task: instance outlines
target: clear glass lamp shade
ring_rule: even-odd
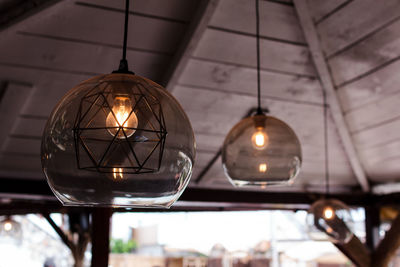
[[[12,243],[16,245],[20,245],[22,241],[22,228],[20,223],[16,221],[9,217],[0,222],[0,240],[4,242],[5,243]]]
[[[335,243],[344,244],[350,241],[353,236],[352,228],[354,223],[348,208],[343,202],[333,199],[322,199],[315,202],[310,208],[306,218],[307,230],[311,239],[318,241],[328,240]]]
[[[223,144],[222,155],[223,168],[227,177],[234,186],[242,186],[263,187],[271,185],[284,185],[291,184],[298,174],[300,170],[302,158],[300,142],[292,129],[286,124],[280,120],[270,116],[262,115],[255,115],[244,119],[234,126],[227,135]]]
[[[131,74],[109,74],[95,77],[81,83],[69,91],[57,105],[50,116],[44,131],[42,142],[42,167],[51,188],[59,200],[65,205],[163,207],[170,207],[179,197],[187,185],[191,176],[195,155],[195,141],[191,124],[182,108],[172,95],[159,85],[145,78]]]

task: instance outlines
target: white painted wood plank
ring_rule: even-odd
[[[198,151],[208,151],[216,153],[221,147],[225,138],[225,134],[218,134],[220,135],[198,132],[198,130],[195,134],[196,142],[196,146]],[[212,157],[211,155],[210,160]]]
[[[244,66],[252,67],[256,67],[256,38],[237,34],[224,32],[212,29],[205,30],[203,37],[194,54],[195,57],[212,60]],[[314,76],[316,72],[310,60],[308,48],[295,45],[266,40],[261,40],[261,68],[297,74],[302,74]]]
[[[49,71],[18,67],[11,67],[5,66],[0,63],[0,80],[17,80],[24,83],[33,84],[35,87],[33,95],[28,100],[26,107],[19,112],[23,115],[36,116],[47,118],[58,101],[63,97],[66,92],[76,85],[90,77],[87,75],[79,75]]]
[[[260,34],[263,36],[285,40],[300,43],[306,43],[293,6],[284,5],[277,3],[265,1],[260,1],[259,10],[260,8]],[[255,6],[254,1],[244,0],[221,0],[210,23],[210,26],[236,31],[254,34],[256,33]]]
[[[318,34],[309,12],[307,2],[299,0],[294,0],[295,6],[307,41],[310,49],[313,60],[323,86],[327,95],[327,102],[336,126],[354,173],[360,184],[363,191],[370,191],[369,183],[358,155],[349,132],[348,123],[343,116],[343,112],[334,87],[326,61],[325,61]]]
[[[400,157],[395,157],[387,159],[386,160],[382,162],[378,162],[375,164],[369,164],[366,166],[366,170],[368,174],[372,181],[379,183],[398,182],[399,180],[400,167],[399,160],[400,162]]]
[[[223,170],[221,157],[218,158],[218,159],[203,178],[198,185],[211,187],[214,188],[216,182],[219,181],[223,183],[224,184],[229,185],[230,188],[234,188],[232,184],[230,184]],[[192,177],[196,179],[197,176]]]
[[[298,177],[295,181],[295,185],[325,185],[325,174],[324,163],[322,160],[316,161],[308,160],[304,160],[302,166],[302,170]],[[354,176],[351,167],[349,163],[343,163],[332,161],[330,161],[329,172],[330,170],[330,186],[338,185],[355,186],[358,184],[357,180]]]
[[[0,51],[8,51],[0,54],[0,62],[7,63],[20,64],[68,71],[72,72],[93,73],[109,73],[118,68],[119,61],[121,56],[121,50],[116,48],[107,47],[81,43],[66,42],[58,40],[39,38],[30,36],[16,35],[11,38],[0,42]],[[131,63],[131,69],[138,74],[154,79],[160,77],[167,64],[170,57],[162,55],[136,51],[127,51],[127,58]]]
[[[38,158],[40,158],[40,152],[41,140],[39,139],[17,138],[15,137],[9,137],[4,146],[2,152],[5,153],[17,154],[28,155],[32,156],[37,155]]]
[[[400,99],[400,93],[396,93],[398,94],[391,95],[358,109],[353,110],[345,115],[346,119],[349,124],[349,128],[351,132],[359,132],[371,128],[376,127],[382,124],[388,123],[394,120],[398,120],[400,117],[400,111],[399,107]]]
[[[2,38],[6,38],[11,35],[15,34],[16,31],[23,30],[30,25],[34,24],[42,20],[52,16],[55,14],[67,9],[72,3],[72,0],[65,0],[63,1],[59,0],[55,0],[48,3],[48,5],[42,6],[38,9],[36,9],[37,12],[33,12],[16,21],[11,24],[6,26],[1,29]],[[40,12],[40,16],[38,15]]]
[[[334,9],[348,1],[349,0],[331,0],[327,1],[315,0],[306,0],[308,1],[308,5],[310,9],[310,12],[312,16],[314,21],[316,22],[320,20],[327,15],[333,11]]]
[[[386,144],[378,146],[375,146],[371,148],[365,149],[362,150],[362,156],[363,160],[367,166],[377,166],[381,165],[384,166],[387,161],[395,158],[400,159],[400,140],[396,140],[396,141]]]
[[[215,91],[205,90],[183,86],[177,86],[174,91],[174,95],[182,105],[192,122],[195,132],[220,135],[225,135],[248,111],[248,110],[256,105],[256,98],[251,96],[245,96]],[[323,124],[322,115],[322,106],[307,105],[296,103],[290,103],[282,101],[274,101],[263,99],[261,105],[269,108],[272,116],[276,116],[293,128],[298,135],[303,137],[303,142],[311,143],[323,145],[322,134],[322,128]]]
[[[400,56],[400,21],[396,21],[396,22],[383,29],[354,46],[332,58],[329,59],[329,63],[331,67],[333,78],[336,85],[340,85],[355,78],[367,73],[389,61],[396,59]]]
[[[149,15],[178,20],[191,21],[192,15],[195,11],[199,2],[198,0],[167,0],[169,1],[161,0],[136,0],[130,4],[130,12],[135,12]],[[124,10],[125,6],[125,0],[84,0],[79,2],[94,4],[105,7],[117,8],[123,10]]]
[[[363,149],[373,148],[374,147],[381,146],[392,143],[400,139],[399,138],[400,120],[395,120],[390,122],[353,134],[353,139],[355,142],[355,144],[360,152],[361,154]]]
[[[33,89],[31,85],[22,83],[8,82],[4,92],[0,100],[0,123],[1,127],[0,134],[0,150],[4,150],[7,142],[7,138],[10,133],[15,125],[20,113],[25,107],[29,98],[32,93]]]
[[[348,113],[352,111],[363,107],[395,94],[399,92],[400,76],[396,74],[400,68],[400,60],[393,63],[361,79],[340,88],[337,91],[344,111]]]
[[[321,38],[322,46],[327,56],[329,56],[342,49],[383,26],[383,25],[400,16],[400,6],[398,0],[388,0],[384,1],[379,4],[374,0],[354,0],[345,7],[334,14],[322,22],[318,26],[318,32]]]
[[[231,64],[221,64],[195,59],[191,59],[180,78],[177,84],[195,86],[219,90],[223,90],[227,92],[247,94],[257,96],[256,71],[254,68],[243,67]],[[322,103],[322,91],[318,79],[306,77],[301,77],[265,71],[261,71],[262,97],[266,97],[286,99],[294,101],[304,101],[314,103]]]
[[[45,179],[41,166],[41,160],[39,155],[31,156],[26,155],[2,154],[0,156],[0,176],[5,177],[11,177],[27,179]]]
[[[56,13],[49,17],[31,24],[24,29],[25,32],[48,35],[59,37],[68,38],[120,46],[122,47],[124,18],[124,14],[120,12],[110,11],[78,5],[70,5],[62,12]],[[156,19],[147,17],[131,15],[129,22],[128,47],[168,53],[173,53],[177,48],[186,28],[185,24]]]
[[[222,145],[224,138],[232,127],[246,114],[248,109],[254,105],[256,98],[252,97],[234,95],[226,93],[200,90],[179,86],[175,89],[174,94],[182,105],[191,121],[199,144],[198,149],[207,149],[218,150]],[[263,105],[269,107],[271,111],[271,115],[283,120],[295,131],[299,138],[302,145],[304,158],[314,159],[323,157],[323,149],[324,142],[322,132],[323,124],[321,107],[291,103],[274,101],[263,101]],[[343,162],[347,161],[344,151],[332,122],[330,122],[329,135],[330,152],[332,153],[332,160]],[[200,133],[199,138],[197,133]]]
[[[205,90],[181,86],[177,86],[173,93],[191,118],[192,124],[195,130],[204,133],[225,135],[248,111],[248,110],[256,105],[256,97],[237,95],[221,92]],[[291,126],[298,133],[313,142],[318,142],[314,136],[322,131],[322,110],[320,106],[304,105],[295,103],[281,102],[262,99],[262,105],[270,109],[271,115],[279,117]],[[299,118],[307,118],[307,120],[299,120]]]
[[[205,167],[214,156],[216,152],[206,152],[197,150],[196,154],[195,165],[196,168],[200,169],[200,171]],[[193,176],[191,176],[195,179],[197,177]]]
[[[37,137],[41,137],[47,120],[46,118],[24,117],[19,117],[16,121],[14,126],[10,134],[12,135],[23,136]]]

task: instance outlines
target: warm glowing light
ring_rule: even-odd
[[[260,127],[259,127],[252,137],[252,141],[253,147],[257,148],[255,149],[261,149],[259,150],[266,148],[268,144],[268,137],[266,133],[264,132],[264,128]]]
[[[259,165],[259,172],[264,173],[267,171],[267,164],[266,163],[262,163],[260,164]]]
[[[330,207],[325,207],[323,211],[323,217],[328,220],[332,219],[334,216],[334,210]]]
[[[4,225],[4,230],[6,231],[10,231],[12,228],[13,227],[11,222],[6,222]]]
[[[121,168],[113,168],[113,177],[115,180],[122,179],[123,179],[123,169]]]
[[[138,120],[136,114],[132,110],[132,104],[130,98],[126,96],[117,96],[114,100],[114,105],[111,112],[108,115],[106,121],[106,125],[110,134],[114,136],[117,134],[117,138],[121,139],[123,138],[132,136],[136,130],[131,128],[137,128],[138,124]]]

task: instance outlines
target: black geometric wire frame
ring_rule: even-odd
[[[160,102],[156,97],[152,95],[146,87],[151,85],[144,82],[133,83],[131,82],[120,82],[116,83],[110,82],[104,82],[97,85],[84,96],[81,101],[73,129],[77,165],[79,169],[104,173],[115,173],[117,168],[118,174],[124,173],[129,174],[151,173],[159,171],[161,165],[167,133],[164,117]],[[115,90],[111,90],[112,86],[122,86],[131,99],[133,108],[127,119],[135,112],[138,120],[138,124],[137,128],[127,127],[121,127],[125,122],[118,126],[114,127],[106,127],[106,121],[107,115],[111,112],[116,120],[110,101],[115,95]],[[127,130],[135,130],[135,133],[128,138]],[[108,129],[114,129],[117,131],[115,135],[109,133]],[[122,131],[123,136],[119,135]]]

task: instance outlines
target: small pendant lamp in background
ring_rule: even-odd
[[[324,125],[325,163],[325,182],[327,198],[323,198],[313,203],[308,212],[306,219],[307,231],[310,238],[317,241],[326,240],[336,243],[344,244],[350,241],[353,236],[353,233],[351,229],[353,225],[353,221],[348,207],[342,202],[335,199],[329,198],[330,191],[329,186],[329,155],[328,132],[328,109],[326,92],[323,86],[322,88],[323,92],[323,117]]]
[[[302,159],[300,142],[292,129],[282,121],[276,118],[264,114],[261,107],[260,92],[261,83],[260,78],[260,53],[259,12],[259,1],[255,0],[256,4],[256,21],[257,59],[258,110],[255,114],[242,120],[231,129],[225,139],[222,150],[222,159],[224,171],[231,183],[235,186],[245,186],[264,187],[270,185],[287,185],[291,183],[299,173]]]
[[[42,140],[42,166],[49,185],[59,200],[65,205],[163,207],[170,207],[178,198],[186,187],[191,176],[195,154],[195,142],[192,127],[183,109],[171,94],[154,82],[129,71],[126,56],[127,34],[129,11],[129,0],[126,0],[123,56],[118,70],[110,74],[99,75],[83,82],[72,89],[64,96],[54,109],[46,125]]]
[[[0,222],[0,241],[3,242],[8,243],[12,243],[16,245],[20,245],[22,241],[22,228],[20,223],[13,219],[9,216],[8,215],[5,219]]]
[[[338,200],[330,198],[325,199],[321,199],[313,203],[307,214],[307,232],[311,239],[318,241],[328,240],[334,243],[344,244],[350,241],[353,236],[353,233],[351,229],[353,225],[353,221],[348,207],[342,202]]]

